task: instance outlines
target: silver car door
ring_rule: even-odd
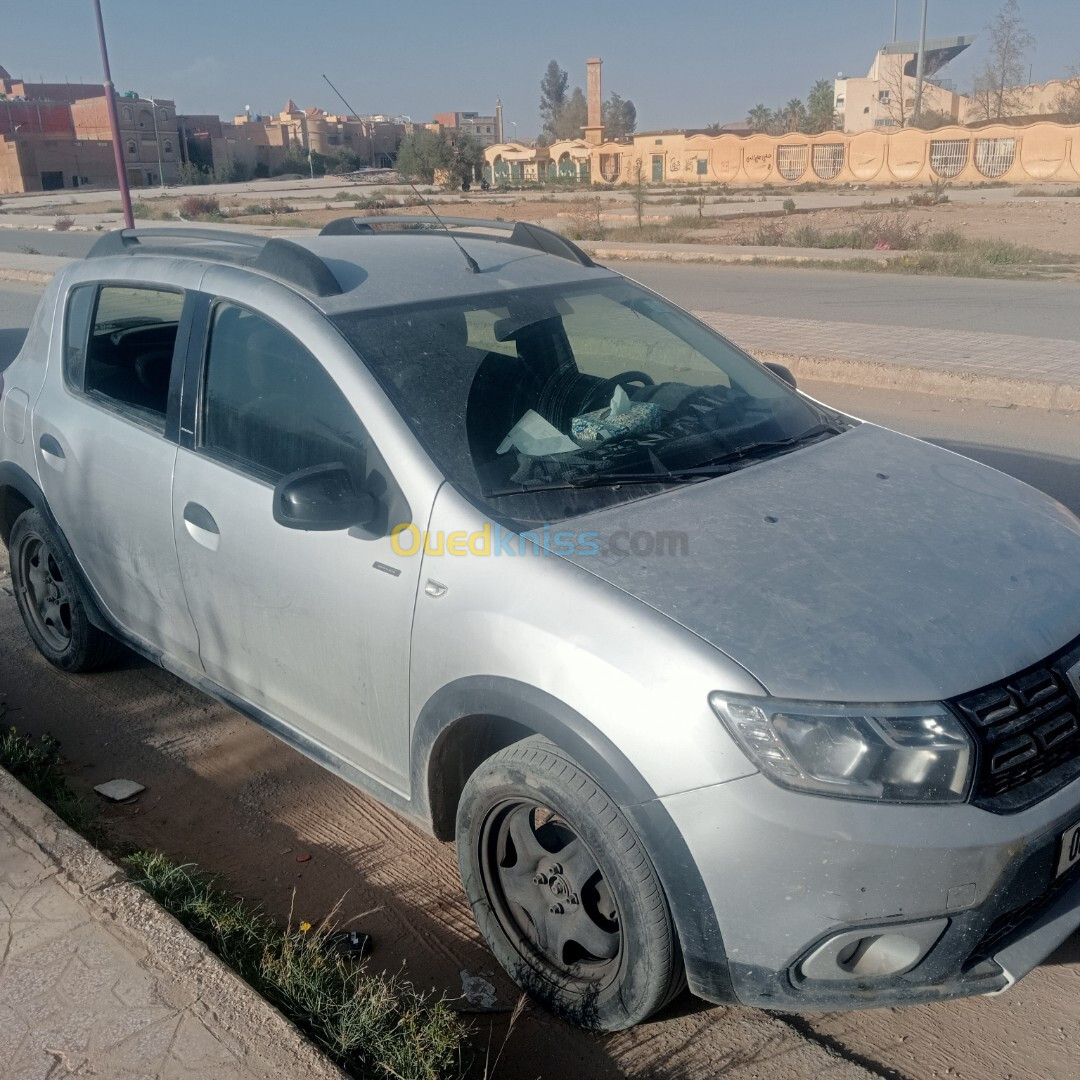
[[[185,325],[185,292],[137,284],[87,284],[76,284],[65,297],[63,322],[49,362],[61,364],[63,378],[48,377],[35,405],[33,435],[42,487],[48,504],[99,599],[112,619],[141,643],[166,652],[187,665],[198,665],[197,637],[182,592],[172,524],[171,485],[177,443],[166,421],[175,428],[181,372],[174,370],[181,326]]]
[[[206,673],[215,682],[402,794],[407,794],[409,755],[409,662],[411,625],[421,559],[395,555],[389,534],[375,538],[363,529],[323,532],[294,530],[274,522],[273,487],[282,474],[332,461],[347,463],[359,484],[386,484],[398,494],[382,496],[383,517],[409,514],[404,498],[349,399],[356,401],[358,359],[330,329],[346,362],[341,372],[345,385],[354,380],[349,396],[298,337],[312,340],[300,317],[294,332],[250,309],[219,297],[208,313],[204,365],[193,429],[177,457],[173,505],[178,553],[188,604],[199,631],[201,658]],[[407,501],[430,508],[436,487],[429,481],[411,486]],[[275,316],[289,322],[288,303],[274,306]]]

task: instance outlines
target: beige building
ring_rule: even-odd
[[[829,132],[813,136],[798,134],[745,136],[679,131],[638,133],[627,141],[580,144],[577,152],[590,154],[586,168],[580,157],[575,166],[578,177],[610,185],[634,185],[639,174],[646,184],[784,185],[802,183],[859,184],[924,184],[932,181],[1032,183],[1047,181],[1074,183],[1080,180],[1080,126],[1041,122],[1027,125],[996,123],[973,129],[955,125],[929,132],[914,128],[878,128],[855,133]],[[504,143],[485,151],[486,168],[493,182],[542,179],[552,174],[553,157],[567,143],[539,149]]]
[[[119,96],[116,101],[119,131],[129,185],[135,187],[175,184],[179,178],[178,168],[181,161],[179,130],[175,104],[172,100]],[[112,135],[106,100],[103,96],[75,101],[70,105],[76,140],[111,141]]]
[[[853,133],[880,128],[904,127],[911,123],[914,114],[919,42],[895,42],[880,49],[866,78],[837,78],[834,83],[835,107],[845,132]],[[922,110],[941,113],[955,121],[963,121],[966,100],[949,81],[940,78],[940,72],[949,62],[969,47],[975,39],[971,36],[926,41]]]

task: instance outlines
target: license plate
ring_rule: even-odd
[[[1060,876],[1080,862],[1080,822],[1066,831],[1062,838],[1056,876]]]

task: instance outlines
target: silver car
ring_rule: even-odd
[[[1080,522],[1052,499],[988,467],[825,407],[660,296],[595,263],[562,237],[525,224],[448,221],[442,229],[387,217],[336,222],[310,240],[167,228],[110,234],[53,280],[0,391],[0,526],[23,619],[44,657],[69,672],[106,664],[121,642],[239,711],[458,849],[463,885],[492,952],[518,983],[565,1018],[601,1030],[639,1023],[688,986],[703,999],[795,1011],[896,1005],[1005,991],[1080,926]]]

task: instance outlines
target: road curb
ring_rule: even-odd
[[[1080,387],[1048,380],[1022,379],[988,375],[972,372],[949,372],[909,365],[876,363],[845,358],[790,354],[749,348],[748,352],[761,362],[776,362],[787,366],[798,379],[847,384],[876,389],[894,389],[981,401],[1007,402],[1016,405],[1080,413]]]
[[[4,281],[16,283],[26,283],[46,285],[53,279],[54,272],[15,268],[0,267],[0,281]]]
[[[142,890],[130,883],[119,867],[68,826],[4,770],[0,768],[0,812],[55,870],[55,880],[77,900],[86,913],[137,953],[146,955],[139,965],[150,974],[180,985],[217,1038],[254,1072],[264,1076],[302,1076],[316,1080],[342,1080],[346,1075],[318,1050],[303,1034]]]

